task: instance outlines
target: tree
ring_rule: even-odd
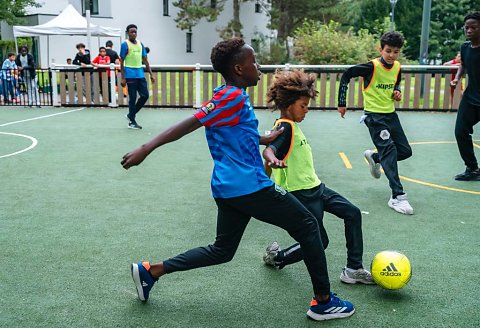
[[[296,28],[302,25],[305,19],[309,19],[322,22],[327,23],[334,18],[334,8],[341,0],[324,0],[320,1],[316,0],[272,0],[271,19],[271,26],[278,31],[278,38],[281,40],[286,40],[288,36],[292,36]]]
[[[197,25],[202,18],[206,18],[207,22],[212,22],[216,20],[218,16],[223,10],[224,4],[227,0],[210,1],[212,0],[181,0],[173,3],[173,5],[179,8],[180,10],[176,18],[174,19],[177,24],[177,27],[183,30],[187,30],[191,31],[193,27]]]
[[[464,16],[469,12],[473,12],[475,8],[472,0],[457,0],[454,2],[443,0],[438,0],[432,3],[430,40],[429,45],[429,58],[442,58],[443,61],[447,61],[455,57],[456,54],[459,50],[460,45],[465,41],[465,37],[463,29],[462,30]]]
[[[29,6],[36,7],[41,7],[35,0],[0,0],[0,21],[5,21],[7,24],[12,25],[23,22],[21,17],[25,15],[25,8]]]

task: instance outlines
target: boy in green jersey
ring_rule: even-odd
[[[320,229],[320,234],[324,248],[328,246],[329,240],[323,224],[324,211],[335,215],[344,221],[347,252],[347,264],[342,271],[340,278],[342,282],[353,284],[357,283],[374,284],[371,273],[364,269],[362,261],[363,252],[362,219],[360,210],[341,195],[328,188],[321,182],[316,173],[313,162],[312,150],[298,123],[303,121],[308,110],[309,101],[317,95],[315,87],[316,76],[299,70],[277,72],[271,85],[267,94],[268,102],[281,111],[280,119],[275,122],[275,128],[283,128],[283,133],[268,146],[263,152],[267,174],[273,173],[275,183],[293,194],[316,218]],[[282,251],[277,242],[273,242],[267,249],[264,258],[265,264],[280,268],[301,261],[303,257],[299,242]]]
[[[395,110],[394,101],[401,101],[400,85],[401,77],[401,71],[400,64],[397,60],[404,42],[403,36],[397,32],[386,32],[380,39],[380,57],[365,64],[356,65],[348,69],[343,75],[340,82],[338,100],[338,109],[343,119],[346,112],[346,96],[350,78],[363,77],[364,113],[362,120],[368,128],[377,152],[366,150],[364,155],[369,164],[371,174],[375,179],[380,179],[382,167],[389,182],[392,194],[388,202],[389,207],[400,213],[411,215],[413,211],[399,178],[397,162],[412,157],[412,151]]]

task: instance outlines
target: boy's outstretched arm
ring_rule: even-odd
[[[162,132],[147,143],[131,151],[124,155],[121,164],[123,168],[128,169],[133,166],[139,165],[152,151],[161,146],[179,139],[201,127],[202,125],[195,116],[191,116],[173,125]]]
[[[373,69],[374,67],[372,63],[368,62],[369,63],[356,65],[351,67],[344,72],[341,78],[338,93],[338,106],[337,110],[340,114],[343,119],[347,109],[346,105],[347,101],[347,97],[348,85],[351,79],[360,76],[364,78],[370,79],[373,73]]]

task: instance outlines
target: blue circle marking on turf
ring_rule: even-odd
[[[8,135],[26,138],[32,141],[31,145],[26,148],[9,154],[1,155],[0,154],[0,158],[4,158],[20,154],[21,153],[28,151],[34,148],[38,143],[37,139],[36,139],[33,137],[25,135],[13,133],[4,132],[0,132],[0,134]]]

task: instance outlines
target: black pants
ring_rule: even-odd
[[[145,78],[129,78],[126,79],[128,91],[129,101],[129,112],[128,116],[131,122],[136,122],[136,115],[146,103],[149,97],[149,94],[147,82]],[[137,99],[137,91],[139,95],[138,102]]]
[[[323,219],[325,211],[336,216],[344,221],[346,245],[347,251],[347,267],[353,269],[358,269],[363,268],[362,260],[363,252],[362,220],[361,211],[344,197],[332,190],[328,188],[322,183],[320,186],[307,190],[294,191],[292,194],[316,217],[320,229],[320,233],[324,249],[328,248],[329,240],[328,235],[323,224]],[[280,267],[298,262],[303,259],[303,255],[300,245],[297,243],[281,251],[276,259],[281,263]]]
[[[403,187],[400,181],[397,162],[404,160],[412,156],[412,150],[406,137],[396,112],[387,114],[367,113],[367,116],[364,121],[368,128],[373,142],[377,149],[378,154],[373,157],[376,163],[381,163],[382,167],[389,182],[393,197],[403,193]]]
[[[231,198],[215,198],[218,208],[216,239],[214,243],[204,247],[195,248],[163,262],[166,273],[169,273],[220,264],[230,261],[234,256],[246,227],[252,217],[264,222],[277,226],[287,231],[302,247],[304,261],[311,278],[314,294],[326,295],[330,292],[330,288],[326,260],[317,222],[315,218],[294,196],[280,188],[273,186],[248,195]]]
[[[472,138],[473,130],[473,126],[477,124],[480,120],[480,106],[476,106],[469,103],[468,100],[463,97],[460,103],[455,126],[455,136],[460,154],[466,166],[472,169],[476,169],[479,165],[475,156]]]

